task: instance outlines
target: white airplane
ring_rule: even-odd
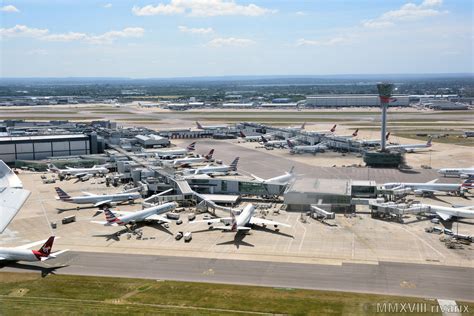
[[[267,140],[264,136],[260,136],[263,144],[266,147],[271,148],[269,147],[278,148],[283,148],[287,146],[287,140],[270,140],[272,141]]]
[[[76,204],[92,204],[96,207],[110,204],[114,202],[118,202],[120,203],[128,201],[133,201],[136,199],[142,198],[141,197],[140,193],[136,192],[124,193],[109,194],[99,195],[86,192],[82,192],[86,195],[80,196],[72,197],[60,188],[56,187],[55,189],[57,193],[58,199],[64,202]]]
[[[252,174],[250,175],[253,177],[258,181],[263,182],[261,183],[281,184],[287,184],[294,176],[294,172],[293,174],[294,167],[291,167],[290,171],[289,172],[285,172],[285,174],[275,177],[267,179],[263,179],[256,176]]]
[[[0,247],[0,262],[9,261],[28,261],[32,262],[37,261],[44,261],[55,258],[68,250],[64,250],[52,253],[52,248],[55,236],[51,236],[49,239],[36,242],[16,247]],[[38,250],[30,250],[29,248],[42,244],[44,245]]]
[[[316,135],[323,136],[328,134],[328,131],[307,131],[306,133],[310,135]],[[329,131],[330,133],[334,133],[336,131],[337,125],[336,123]]]
[[[196,142],[192,142],[192,143],[188,145],[185,149],[183,148],[174,148],[162,150],[157,151],[155,154],[156,157],[161,159],[165,159],[166,160],[179,158],[187,155],[190,151],[194,151],[195,149]]]
[[[196,163],[200,163],[204,162],[209,161],[211,160],[214,152],[214,149],[211,149],[209,153],[206,155],[199,157],[185,158],[181,158],[173,160],[173,165],[177,167],[178,166],[182,167],[184,166],[188,166],[191,164]]]
[[[95,165],[91,168],[78,168],[66,167],[66,169],[60,169],[55,166],[51,164],[49,170],[62,176],[74,176],[78,178],[82,178],[88,176],[94,176],[98,174],[105,174],[109,173],[109,169],[103,166],[97,166]]]
[[[252,229],[248,225],[262,225],[264,228],[268,225],[273,225],[276,229],[279,226],[291,227],[290,225],[278,222],[260,218],[254,216],[255,208],[252,204],[247,204],[237,217],[231,209],[231,217],[220,218],[205,220],[195,221],[191,223],[205,222],[211,225],[214,223],[223,223],[225,226],[216,226],[211,228],[216,229],[220,229],[220,230],[236,232],[243,231],[248,231]]]
[[[300,126],[290,126],[286,128],[287,130],[294,131],[300,131],[305,129],[306,122],[305,122]]]
[[[412,153],[420,149],[430,148],[432,145],[432,138],[430,137],[427,142],[426,144],[418,144],[398,145],[392,145],[386,146],[387,151],[388,150],[392,149],[393,150],[404,152],[410,152]]]
[[[397,191],[413,192],[416,195],[433,195],[439,193],[447,193],[464,194],[468,190],[472,188],[472,183],[466,182],[462,184],[454,184],[436,183],[437,179],[424,183],[385,183],[383,186],[384,189],[392,190],[396,192]]]
[[[288,147],[290,148],[290,153],[292,154],[307,153],[311,153],[315,154],[319,152],[323,152],[327,150],[327,146],[323,143],[319,143],[315,145],[295,145],[289,140],[287,140]]]
[[[436,205],[424,204],[421,203],[408,209],[409,210],[416,210],[421,208],[425,208],[427,209],[426,213],[436,214],[445,221],[449,220],[453,217],[462,218],[474,218],[474,210],[471,210],[474,206],[452,207],[440,206]]]
[[[207,125],[205,126],[201,125],[197,120],[196,123],[198,129],[207,130],[216,130],[225,129],[229,127],[226,125]]]
[[[151,207],[135,212],[122,212],[124,211],[113,212],[107,208],[104,210],[106,221],[91,221],[94,223],[100,224],[106,226],[125,226],[128,224],[133,224],[138,222],[149,221],[155,221],[168,223],[171,221],[160,215],[169,212],[173,210],[178,206],[176,202],[170,202],[164,204]]]
[[[380,139],[366,140],[362,139],[364,140],[358,140],[362,145],[363,146],[372,147],[376,147],[381,145],[381,141]],[[391,133],[389,131],[384,138],[388,141]]]
[[[214,174],[227,173],[231,171],[236,171],[237,169],[237,165],[240,158],[236,157],[229,166],[225,165],[208,165],[194,169],[190,169],[185,171],[186,176],[187,175],[206,174]]]
[[[469,178],[474,177],[474,166],[470,168],[447,168],[439,169],[438,172],[439,173],[446,177],[450,176],[464,178]]]

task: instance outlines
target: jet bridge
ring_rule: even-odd
[[[388,202],[384,203],[380,203],[376,200],[373,200],[369,205],[371,212],[372,218],[378,218],[396,220],[403,223],[402,217],[406,214],[416,214],[425,213],[430,211],[429,207],[421,205],[416,204]]]

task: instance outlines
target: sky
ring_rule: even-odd
[[[473,67],[473,4],[473,0],[305,0],[112,0],[1,0],[0,5],[0,76],[5,77],[116,77],[151,78],[244,75],[295,75],[473,73]]]

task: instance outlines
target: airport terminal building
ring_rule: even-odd
[[[354,95],[347,94],[343,95],[322,95],[308,96],[306,100],[306,107],[313,107],[317,108],[322,107],[371,107],[380,106],[380,100],[378,95],[361,94]],[[390,106],[409,106],[409,95],[394,95]]]

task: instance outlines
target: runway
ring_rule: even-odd
[[[141,278],[151,279],[250,285],[289,288],[297,288],[354,292],[434,298],[450,299],[464,301],[474,301],[474,269],[423,264],[411,264],[384,262],[373,264],[344,263],[339,265],[303,264],[276,262],[241,260],[214,259],[183,257],[115,254],[86,252],[68,252],[59,258],[46,264],[50,267],[62,265],[68,266],[55,270],[56,274],[65,274]],[[29,271],[24,268],[4,267],[1,271]]]

